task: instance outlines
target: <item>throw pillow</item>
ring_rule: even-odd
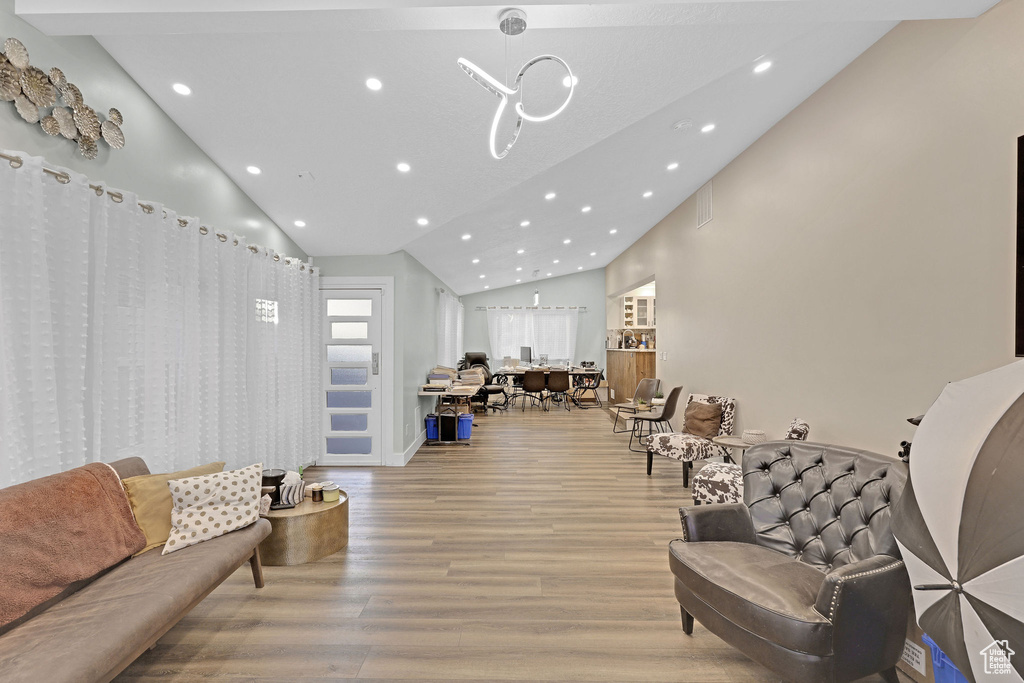
[[[137,523],[145,535],[146,546],[135,555],[140,554],[165,544],[169,536],[171,525],[172,500],[168,485],[169,480],[186,478],[201,475],[223,472],[224,462],[214,462],[178,472],[135,476],[121,481]]]
[[[809,424],[800,418],[795,418],[789,427],[786,435],[784,438],[788,440],[798,440],[802,441],[807,439],[809,432]]]
[[[684,431],[688,433],[708,439],[718,435],[721,425],[722,407],[718,404],[711,404],[693,401],[686,408],[684,414]]]
[[[257,464],[244,468],[225,472],[167,481],[173,504],[170,535],[161,554],[166,554],[219,536],[254,523],[258,518],[262,479],[262,464]]]

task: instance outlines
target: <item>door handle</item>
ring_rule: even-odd
[[[379,375],[379,352],[372,352],[372,375]]]

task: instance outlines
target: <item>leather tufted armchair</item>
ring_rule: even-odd
[[[779,441],[748,448],[743,458],[744,502],[679,508],[685,538],[671,542],[669,558],[685,632],[691,635],[694,617],[711,631],[785,679],[799,683],[841,682],[879,673],[888,681],[896,681],[895,665],[902,653],[911,594],[910,582],[891,531],[889,506],[901,495],[907,476],[906,466],[898,460],[865,451],[815,443]]]

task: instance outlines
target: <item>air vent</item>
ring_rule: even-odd
[[[713,217],[712,182],[711,180],[697,191],[696,195],[697,211],[697,228],[700,228],[711,221]]]

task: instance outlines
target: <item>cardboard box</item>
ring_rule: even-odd
[[[908,619],[908,626],[904,648],[903,656],[897,664],[897,668],[901,674],[917,683],[934,683],[935,681],[930,649],[922,640],[923,631],[916,622],[916,615],[912,606]]]

